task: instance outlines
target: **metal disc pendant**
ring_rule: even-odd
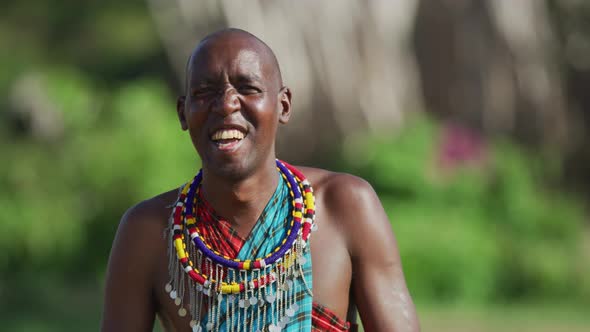
[[[253,295],[249,300],[250,305],[256,305],[258,301]]]
[[[178,311],[179,316],[181,317],[185,317],[187,313],[186,309],[184,308],[180,308]]]
[[[165,290],[168,294],[169,293],[172,291],[172,285],[168,283],[168,284],[165,285]]]
[[[305,265],[307,261],[307,259],[303,256],[301,256],[299,260],[299,264],[301,265]]]
[[[290,308],[286,310],[286,315],[289,317],[293,317],[295,313],[296,312],[292,309],[294,308]]]
[[[283,329],[286,325],[284,318],[283,320],[282,318],[278,324],[278,327],[281,329]]]
[[[270,294],[266,295],[266,301],[270,303],[273,303],[275,301],[276,297],[274,294]]]
[[[177,297],[174,301],[174,303],[178,306],[180,305],[182,301],[181,302],[181,298]]]

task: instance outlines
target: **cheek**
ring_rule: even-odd
[[[256,126],[264,127],[266,129],[275,127],[278,120],[278,108],[275,102],[271,100],[263,98],[259,98],[249,103],[254,111],[254,116],[251,117],[250,121]]]
[[[206,105],[203,105],[203,103],[194,103],[189,107],[188,113],[186,117],[189,128],[195,131],[200,131],[205,122],[207,118]]]

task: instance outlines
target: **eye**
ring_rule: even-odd
[[[244,84],[244,85],[240,85],[238,88],[238,91],[242,94],[246,95],[257,94],[263,91],[254,85]]]
[[[203,98],[213,96],[216,92],[216,90],[212,87],[206,86],[204,87],[199,87],[194,89],[192,93],[192,96],[196,98]]]

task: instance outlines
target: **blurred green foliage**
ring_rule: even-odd
[[[588,302],[590,298],[590,284],[586,281],[590,266],[583,247],[584,213],[580,202],[564,193],[550,188],[557,165],[542,157],[508,142],[499,140],[490,143],[487,160],[484,166],[463,165],[447,172],[436,163],[440,130],[437,124],[421,117],[396,137],[361,139],[344,151],[344,162],[339,163],[340,169],[360,175],[372,183],[379,195],[390,218],[398,240],[407,281],[414,296],[419,299],[441,302],[486,303],[516,301]]]
[[[179,185],[198,169],[199,163],[188,136],[181,131],[176,117],[174,100],[161,82],[146,79],[131,82],[114,91],[101,90],[73,69],[37,72],[34,79],[43,87],[57,119],[64,125],[59,134],[50,137],[12,136],[2,140],[0,152],[10,163],[1,163],[2,187],[0,195],[0,248],[4,253],[0,258],[0,270],[11,271],[41,267],[48,272],[76,271],[73,277],[87,276],[104,270],[105,259],[119,219],[126,208],[139,201]],[[80,271],[77,264],[83,264],[85,271]]]

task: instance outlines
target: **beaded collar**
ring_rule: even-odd
[[[311,291],[303,277],[302,267],[306,262],[303,252],[308,250],[308,243],[311,231],[317,228],[314,222],[315,212],[315,203],[312,187],[302,173],[294,167],[280,160],[276,160],[277,169],[286,182],[293,208],[286,236],[280,242],[275,249],[263,257],[241,260],[228,257],[218,252],[206,242],[196,226],[196,203],[202,179],[202,169],[190,182],[183,186],[172,212],[169,236],[169,267],[170,279],[164,288],[179,308],[178,313],[183,318],[189,311],[192,318],[190,325],[193,331],[203,331],[200,321],[203,315],[208,315],[209,319],[205,327],[208,332],[217,328],[215,321],[221,317],[215,317],[213,307],[216,301],[218,306],[224,301],[238,302],[238,316],[241,310],[246,317],[249,306],[272,304],[276,301],[288,304],[287,308],[273,316],[273,320],[269,326],[269,331],[280,331],[296,313],[298,308],[293,291],[288,292],[295,279],[300,278],[311,296]],[[225,319],[233,321],[234,312],[227,311]],[[189,294],[189,304],[184,303],[186,290]],[[290,293],[293,299],[289,299]]]

